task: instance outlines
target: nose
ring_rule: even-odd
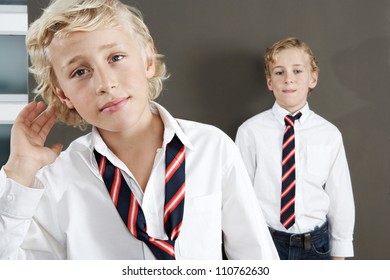
[[[286,72],[285,79],[285,83],[288,84],[293,82],[293,73]]]
[[[96,94],[99,95],[107,93],[109,93],[114,89],[118,87],[118,83],[116,78],[114,74],[109,70],[111,69],[95,69],[94,72],[96,88]]]

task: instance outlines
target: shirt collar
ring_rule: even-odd
[[[155,102],[151,102],[150,104],[151,110],[153,113],[159,114],[164,124],[164,134],[163,145],[166,146],[173,138],[175,134],[176,134],[184,146],[191,150],[193,149],[193,146],[188,137],[187,137],[182,129],[179,124],[178,120],[173,117],[164,107],[159,104]]]
[[[193,146],[189,139],[185,134],[179,124],[178,120],[175,119],[164,107],[159,104],[155,102],[150,102],[150,109],[153,114],[159,114],[164,124],[163,148],[173,139],[175,133],[181,141],[184,146],[191,150],[193,149]],[[97,128],[92,126],[92,132],[91,150],[96,149],[100,153],[104,155],[114,155],[108,148],[106,144],[101,137]]]
[[[272,108],[272,112],[279,123],[280,123],[284,126],[285,125],[284,120],[284,119],[286,115],[290,115],[292,114],[290,112],[283,108],[276,102],[275,102]],[[303,113],[302,114],[298,121],[299,123],[303,124],[305,121],[309,116],[311,112],[309,107],[309,103],[308,105],[307,101],[303,108],[291,115],[293,115],[294,116],[299,112]]]

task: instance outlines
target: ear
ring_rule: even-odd
[[[273,87],[272,82],[270,77],[268,77],[266,78],[267,84],[267,86],[269,91],[273,91]]]
[[[312,72],[311,77],[310,84],[309,82],[309,87],[310,89],[314,89],[317,84],[318,80],[318,72]]]
[[[146,55],[146,77],[149,79],[153,77],[154,77],[156,69],[155,54],[154,48],[150,45],[147,46]]]
[[[74,106],[70,99],[66,97],[65,93],[64,92],[61,88],[55,87],[55,93],[61,101],[64,104],[70,109],[74,109]]]

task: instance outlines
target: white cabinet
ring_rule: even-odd
[[[12,124],[17,114],[28,102],[28,59],[25,44],[25,36],[28,24],[27,17],[27,6],[23,5],[0,5],[0,124]]]
[[[13,1],[0,1],[0,167],[5,163],[8,158],[10,149],[9,146],[10,130],[17,114],[28,102],[28,59],[25,44],[25,37],[27,30],[27,5],[8,5],[9,3],[18,4],[24,1],[11,0]]]

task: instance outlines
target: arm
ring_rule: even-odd
[[[279,259],[278,255],[257,199],[241,158],[237,149],[233,146],[230,151],[233,155],[233,160],[224,177],[223,188],[223,200],[222,225],[224,236],[226,254],[229,259]]]
[[[252,140],[253,138],[254,137],[248,135],[248,131],[244,128],[240,127],[237,132],[236,139],[235,141],[237,146],[238,147],[243,161],[250,178],[250,179],[253,185],[254,181],[257,164],[256,166],[256,159],[255,146]]]
[[[11,154],[7,163],[0,171],[0,259],[23,259],[31,257],[31,249],[39,247],[38,254],[34,257],[43,258],[50,258],[46,255],[43,255],[41,249],[49,247],[47,240],[48,235],[46,231],[40,228],[40,224],[33,220],[33,216],[44,193],[43,187],[35,180],[35,176],[38,170],[45,165],[51,163],[58,155],[61,149],[61,145],[56,145],[51,148],[45,148],[43,145],[50,130],[55,122],[54,112],[51,110],[43,112],[45,107],[44,103],[38,103],[32,102],[21,111],[16,120],[11,132]],[[52,213],[48,210],[48,214]]]
[[[355,211],[354,202],[350,177],[347,161],[341,135],[341,133],[337,138],[336,152],[335,159],[331,168],[329,174],[325,189],[329,196],[330,202],[328,216],[330,236],[331,253],[332,259],[342,259],[346,257],[351,257],[354,255],[353,250],[353,235],[355,216]]]

